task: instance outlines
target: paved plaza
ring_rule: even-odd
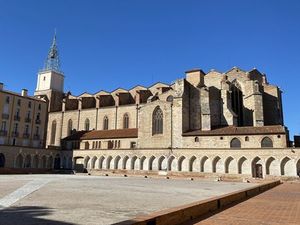
[[[285,183],[274,188],[223,211],[209,216],[208,218],[202,218],[186,224],[184,225],[217,225],[221,224],[228,225],[283,225],[300,225],[300,183]]]
[[[110,224],[122,221],[144,214],[189,203],[253,186],[256,184],[242,183],[220,182],[197,180],[152,178],[128,177],[112,177],[69,175],[0,175],[0,225],[35,224],[56,224],[60,225],[75,224]]]

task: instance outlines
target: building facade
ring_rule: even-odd
[[[2,83],[0,83],[0,109],[1,113],[0,124],[1,124],[0,131],[0,145],[8,145],[41,148],[45,146],[46,133],[47,121],[48,117],[47,112],[47,105],[46,100],[42,98],[32,97],[28,96],[26,88],[22,90],[21,94],[5,90]]]
[[[183,77],[170,84],[166,84],[159,82],[149,87],[138,85],[128,90],[119,88],[111,92],[101,91],[94,93],[86,93],[76,96],[64,91],[64,75],[61,71],[55,36],[44,67],[38,74],[37,86],[34,99],[45,99],[43,115],[45,115],[47,124],[44,133],[46,133],[45,146],[48,152],[53,151],[57,160],[53,160],[53,155],[49,156],[56,168],[70,168],[70,157],[73,169],[108,170],[115,170],[183,172],[202,174],[219,174],[237,176],[256,177],[279,176],[296,177],[300,170],[300,150],[290,147],[289,134],[288,129],[284,126],[281,91],[277,86],[268,83],[266,75],[255,69],[246,71],[236,67],[224,72],[213,70],[206,73],[199,69],[188,70]]]

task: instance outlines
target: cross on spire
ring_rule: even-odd
[[[56,28],[55,31],[53,39],[52,44],[48,53],[47,60],[46,58],[45,64],[43,70],[52,70],[61,73],[60,68],[60,62],[57,45],[56,40]]]

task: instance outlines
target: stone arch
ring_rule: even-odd
[[[233,174],[237,171],[236,170],[233,157],[229,156],[225,161],[225,173]]]
[[[20,154],[16,157],[15,166],[17,168],[23,168],[23,165],[24,161],[23,163],[24,160],[22,155]]]
[[[39,159],[38,155],[36,155],[33,157],[32,164],[32,168],[38,168],[39,164]]]
[[[251,165],[252,171],[252,176],[256,178],[263,178],[263,164],[261,158],[257,156],[258,157],[255,157],[252,161]]]
[[[119,165],[120,160],[121,162],[121,158],[119,155],[115,157],[114,162],[114,169],[121,169],[121,165]]]
[[[90,157],[88,156],[87,155],[84,159],[84,168],[87,168],[85,169],[90,168]]]
[[[56,154],[54,160],[54,169],[60,169],[61,163],[61,158],[59,154]]]
[[[5,157],[3,153],[0,153],[0,168],[6,167],[5,166]]]
[[[129,157],[127,156],[126,155],[123,159],[122,169],[124,169],[125,170],[130,168],[128,165]]]
[[[24,168],[31,168],[31,155],[27,154],[29,155],[26,155],[24,164]]]
[[[47,159],[45,155],[43,157],[42,155],[41,162],[41,168],[45,169],[47,166]]]
[[[167,170],[170,171],[176,171],[176,167],[175,163],[176,165],[175,158],[173,155],[171,155],[169,156],[167,162],[168,160]]]
[[[111,164],[112,160],[112,156],[108,156],[106,160],[106,169],[108,169],[108,170],[112,168]]]
[[[207,156],[203,156],[200,161],[200,172],[209,172],[209,164],[208,162],[209,160]]]
[[[148,168],[149,171],[153,170],[155,165],[154,164],[155,158],[156,160],[155,156],[151,156],[149,159]]]
[[[273,148],[273,140],[272,142],[271,138],[267,137],[264,137],[261,141],[261,148]]]
[[[138,158],[137,156],[133,156],[131,159],[130,165],[130,169],[133,170],[138,170],[139,168],[138,161],[139,163]]]
[[[293,161],[288,157],[286,157],[282,159],[280,165],[280,169],[282,177],[283,176],[295,176],[295,171],[294,169],[295,165],[293,165]]]
[[[187,162],[186,164],[187,161],[185,156],[181,156],[178,160],[178,171],[187,171]]]
[[[144,156],[143,155],[140,159],[140,163],[139,168],[140,170],[144,170],[145,166],[144,168],[144,162],[146,161],[146,157]]]
[[[95,169],[96,161],[97,161],[97,157],[95,156],[93,156],[91,160],[91,169]]]
[[[277,175],[277,173],[276,173],[279,168],[279,165],[277,169],[276,167],[277,167],[276,163],[276,159],[273,157],[269,157],[266,161],[266,166],[265,164],[266,171],[266,175]]]
[[[103,156],[101,156],[98,160],[98,169],[104,169],[104,161],[105,157]]]
[[[52,169],[53,167],[53,157],[51,155],[48,157],[47,164],[47,168],[48,168]]]
[[[241,141],[237,138],[233,138],[230,143],[230,148],[241,148]]]
[[[249,166],[249,161],[246,157],[242,156],[238,161],[238,174],[252,174],[249,172],[250,164]]]
[[[221,166],[221,158],[218,156],[216,156],[212,161],[212,172],[215,173],[221,173],[223,172]]]
[[[195,165],[196,163],[196,157],[194,156],[192,156],[189,161],[189,172],[193,172],[197,170]]]
[[[161,170],[165,170],[166,172],[167,168],[167,160],[165,156],[160,156],[158,160],[158,170],[160,171]]]

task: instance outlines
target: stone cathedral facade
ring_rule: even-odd
[[[46,130],[45,147],[48,152],[57,151],[56,158],[56,167],[93,170],[112,170],[157,172],[164,171],[168,173],[177,172],[187,172],[205,175],[212,174],[252,177],[283,176],[296,177],[300,170],[300,152],[290,147],[289,134],[287,129],[284,125],[281,92],[280,88],[267,82],[267,76],[256,69],[246,71],[236,67],[224,72],[213,70],[206,73],[200,69],[187,70],[184,76],[171,84],[166,84],[159,82],[149,87],[138,85],[128,90],[119,88],[111,92],[101,91],[92,94],[86,92],[78,96],[74,96],[69,92],[64,92],[64,75],[60,70],[57,46],[55,37],[44,68],[39,72],[35,97],[46,99],[48,109]]]

